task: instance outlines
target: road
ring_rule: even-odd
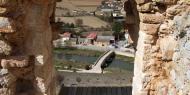
[[[79,49],[95,50],[98,51],[106,51],[111,50],[116,51],[114,52],[118,55],[121,55],[129,57],[135,57],[135,51],[133,49],[125,48],[116,48],[104,47],[92,45],[84,45],[86,46],[82,45],[76,45],[72,46],[75,47]]]

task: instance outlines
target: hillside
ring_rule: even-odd
[[[104,26],[108,25],[108,23],[99,19],[99,18],[91,16],[83,16],[81,17],[59,17],[61,21],[65,22],[66,23],[75,23],[75,20],[78,19],[82,19],[83,20],[83,24],[86,26],[89,26],[95,28],[100,28],[102,26],[106,27]]]
[[[100,5],[102,0],[62,0],[61,2],[57,3],[57,7],[67,8],[68,9],[72,11],[72,10],[89,11],[90,12],[91,11],[95,11],[98,5],[99,6]]]

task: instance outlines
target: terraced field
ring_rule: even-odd
[[[66,8],[70,10],[79,10],[88,11],[92,11],[96,10],[97,6],[101,5],[101,1],[103,0],[62,0],[62,2],[59,2],[57,5],[57,7],[62,7]]]
[[[99,28],[103,26],[106,27],[104,26],[108,25],[108,23],[104,21],[103,21],[100,19],[96,17],[92,16],[83,16],[79,17],[59,17],[61,21],[65,22],[66,23],[75,23],[75,20],[78,19],[82,19],[83,20],[83,24],[87,26],[95,28]]]

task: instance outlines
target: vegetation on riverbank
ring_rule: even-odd
[[[54,60],[55,64],[55,68],[58,70],[71,70],[76,68],[85,69],[85,65],[86,66],[90,64],[83,62],[76,62],[64,60],[59,61],[61,60],[55,60],[57,59]]]
[[[85,68],[89,65],[91,65],[85,61],[82,62],[74,60],[68,58],[67,60],[58,58],[59,57],[54,57],[55,68],[58,70],[71,70],[75,72],[78,69],[87,69]],[[60,54],[72,56],[74,55],[91,57],[97,57],[101,56],[104,52],[99,51],[85,50],[77,49],[72,47],[68,47],[66,48],[58,48],[54,49],[54,54],[57,55],[55,54]],[[109,73],[113,73],[115,74],[120,73],[133,74],[133,70],[129,64],[129,67],[125,68],[125,67],[120,68],[119,66],[119,68],[114,66],[107,68],[105,68],[105,71]],[[124,63],[130,64],[134,62],[134,58],[132,58],[124,56],[117,55],[116,57],[117,61],[118,59],[122,61],[124,61]]]
[[[54,49],[54,52],[62,52],[67,55],[77,55],[90,56],[98,57],[99,56],[103,53],[99,51],[85,50],[77,49],[73,47],[68,47],[70,48],[58,48]]]
[[[83,49],[83,50],[71,47],[67,48],[55,48],[54,50],[55,54],[57,52],[62,52],[67,55],[79,55],[88,56],[97,57],[101,56],[104,52],[99,51],[87,50]],[[130,57],[128,57],[120,55],[116,55],[116,59],[120,59],[127,62],[133,63],[134,62],[134,58]]]

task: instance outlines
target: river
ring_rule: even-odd
[[[82,64],[85,63],[85,65],[88,64],[94,64],[94,62],[99,58],[97,57],[90,56],[80,55],[74,55],[64,54],[64,52],[60,52],[58,53],[54,53],[54,58],[56,61],[63,62],[67,62],[65,61],[74,63],[78,64],[76,63],[81,63],[77,65],[81,65],[82,62]],[[119,59],[115,59],[112,63],[107,69],[122,70],[130,72],[133,72],[134,65],[133,62],[131,62],[124,60]]]

